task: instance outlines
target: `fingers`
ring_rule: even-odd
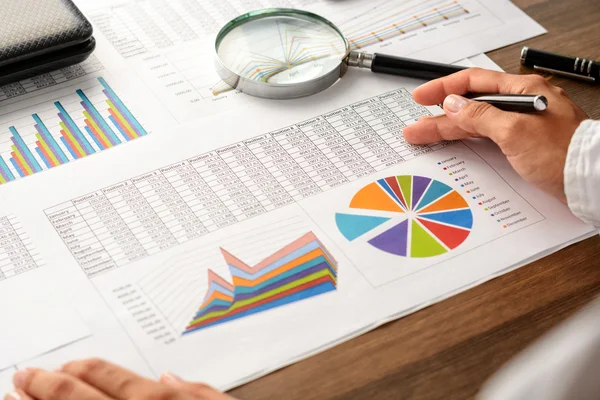
[[[36,400],[24,392],[21,390],[19,390],[18,389],[13,392],[7,394],[4,398],[4,400]]]
[[[19,393],[25,393],[29,396],[24,399],[53,400],[111,400],[99,391],[67,374],[34,369],[27,369],[16,373],[13,379],[14,384]]]
[[[474,136],[477,136],[462,129],[445,115],[431,117],[423,117],[418,122],[403,129],[403,133],[406,140],[411,144],[420,145],[434,143],[445,140],[449,141],[462,139]]]
[[[139,376],[130,371],[123,368],[99,359],[90,359],[88,360],[76,361],[65,364],[62,368],[62,372],[78,379],[100,390],[110,396],[116,399],[123,400],[131,398],[144,398],[144,395],[164,391],[163,386],[157,383]],[[165,397],[174,399],[177,397]]]
[[[450,95],[444,100],[444,110],[448,119],[454,123],[458,127],[474,136],[488,137],[499,145],[506,140],[506,137],[511,134],[518,128],[519,124],[523,117],[521,114],[502,111],[485,102],[477,102],[468,100],[460,96]]]
[[[160,382],[166,384],[174,389],[183,391],[203,400],[233,400],[233,398],[216,390],[209,386],[201,383],[193,383],[184,381],[179,377],[171,373],[168,373],[161,376]]]
[[[486,103],[471,101],[459,96],[453,95],[447,97],[444,103],[445,115],[423,118],[411,126],[404,128],[403,133],[406,140],[413,144],[427,144],[442,141],[458,140],[473,137],[487,137],[499,144],[504,143],[509,135],[518,130],[523,118],[520,114],[502,111]]]
[[[417,88],[413,93],[413,97],[415,101],[423,105],[434,105],[442,103],[447,96],[453,94],[462,95],[468,93],[488,93],[521,94],[539,92],[543,94],[549,90],[550,84],[542,77],[538,75],[512,75],[501,72],[494,71],[477,68],[471,68],[448,76],[431,81]]]

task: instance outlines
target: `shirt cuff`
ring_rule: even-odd
[[[568,205],[572,213],[583,221],[600,227],[600,204],[593,200],[593,193],[600,194],[600,161],[596,161],[600,158],[600,121],[586,120],[580,124],[571,141],[567,155],[564,172],[564,179],[565,193]]]

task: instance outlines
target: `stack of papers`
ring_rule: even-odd
[[[53,368],[71,359],[100,356],[153,378],[166,371],[228,389],[327,348],[490,279],[591,235],[594,229],[573,217],[564,205],[520,180],[496,146],[483,139],[413,147],[404,140],[401,130],[423,116],[443,113],[439,107],[423,107],[413,102],[411,93],[421,81],[352,70],[331,88],[312,97],[283,102],[251,98],[220,82],[212,67],[212,41],[221,24],[254,6],[247,1],[142,0],[125,2],[78,2],[94,24],[99,49],[86,63],[0,88],[0,261],[0,302],[15,305],[0,314],[8,326],[0,343],[14,343],[33,317],[30,308],[11,300],[28,292],[49,300],[46,326],[70,327],[61,335],[48,329],[26,329],[35,346],[11,346],[10,357],[0,357],[0,387],[15,369],[31,366]],[[476,54],[544,33],[543,29],[506,0],[342,2],[283,0],[262,2],[266,5],[306,8],[332,19],[360,49],[498,69],[487,57]]]

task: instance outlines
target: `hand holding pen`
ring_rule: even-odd
[[[560,89],[551,85],[547,80],[538,75],[512,75],[494,71],[472,68],[427,83],[413,91],[414,100],[423,105],[434,105],[443,103],[445,114],[432,117],[424,117],[416,123],[403,129],[404,136],[407,141],[414,144],[427,144],[447,140],[457,140],[471,138],[489,138],[498,145],[514,168],[525,180],[560,199],[565,200],[563,173],[568,148],[575,131],[587,117],[583,111]],[[462,96],[470,91],[481,93],[497,92],[510,94],[533,93],[545,96],[552,105],[551,112],[536,113],[516,113],[503,111],[485,102],[473,101]]]

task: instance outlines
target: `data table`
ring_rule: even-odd
[[[21,81],[11,83],[0,87],[0,102],[34,92],[72,80],[102,70],[103,66],[93,54],[85,61],[79,64],[72,65],[64,68],[21,80]]]
[[[310,119],[299,123],[173,164],[69,201],[46,210],[47,216],[85,272],[90,276],[127,264],[222,228],[301,200],[446,146],[445,142],[427,146],[414,146],[403,140],[402,129],[422,116],[431,114],[427,109],[415,103],[407,90],[399,89]]]
[[[13,216],[0,216],[0,280],[7,279],[41,266],[41,259],[34,249],[29,239],[17,219]]]

